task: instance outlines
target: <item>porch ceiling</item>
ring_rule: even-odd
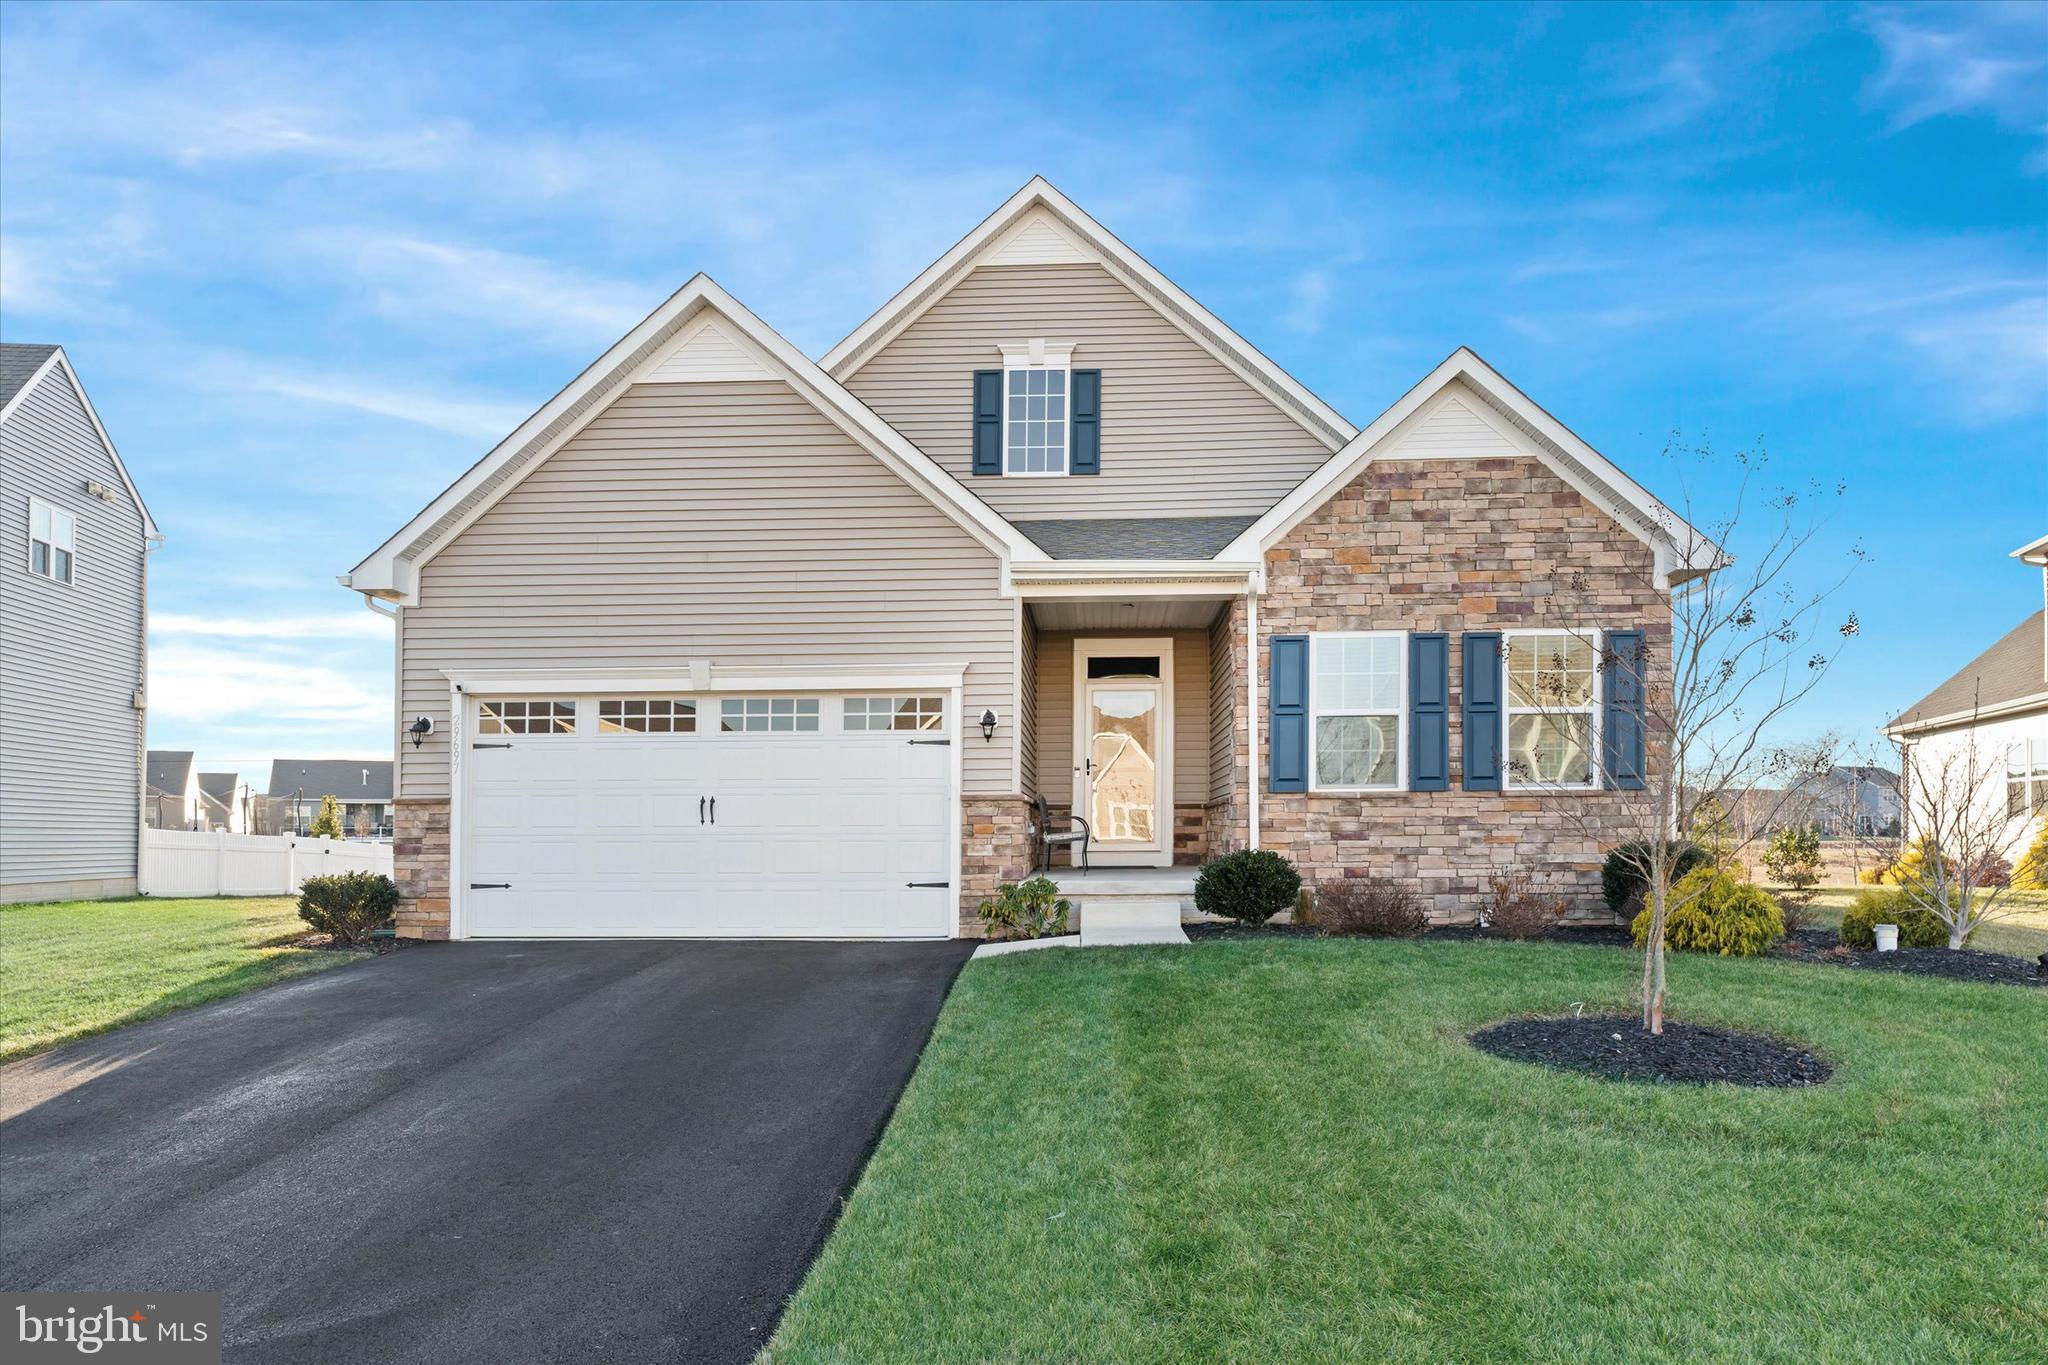
[[[1066,599],[1037,600],[1026,604],[1035,625],[1040,631],[1157,630],[1206,628],[1225,606],[1224,601],[1180,598],[1148,598],[1121,600]]]

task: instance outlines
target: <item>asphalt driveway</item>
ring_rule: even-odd
[[[766,1339],[894,1105],[970,944],[688,943],[445,944],[418,948],[80,1043],[0,1071],[0,1225],[0,1284],[12,1289],[223,1290],[231,1361],[747,1360]]]

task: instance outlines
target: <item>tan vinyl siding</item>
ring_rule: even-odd
[[[961,732],[967,794],[1013,791],[1012,747],[983,743],[976,721],[984,708],[1014,716],[1015,605],[1000,596],[996,557],[781,382],[635,385],[424,566],[418,604],[403,614],[403,714],[447,722],[448,688],[442,669],[681,667],[698,658],[726,666],[968,663]],[[417,758],[401,745],[401,793],[410,799],[446,795],[447,748],[431,743]]]
[[[846,380],[850,390],[1000,512],[1010,518],[1253,515],[1263,512],[1327,458],[1331,450],[1098,265],[979,266]],[[1102,370],[1101,475],[1020,480],[971,474],[971,377],[974,370],[1000,366],[1000,345],[1034,339],[1074,343],[1073,365]]]
[[[0,429],[0,886],[11,896],[34,896],[37,884],[135,878],[139,843],[142,719],[132,697],[144,678],[145,548],[142,513],[125,493],[121,473],[62,369],[53,367],[25,394]],[[28,569],[28,499],[33,496],[76,517],[74,577],[69,585],[35,575]],[[110,504],[84,492],[87,479],[121,491]]]
[[[1040,632],[1037,645],[1037,782],[1049,803],[1071,803],[1074,777],[1074,643],[1076,638],[1115,639],[1120,632]],[[1210,792],[1210,679],[1208,631],[1197,629],[1166,632],[1174,641],[1174,803],[1201,806]]]

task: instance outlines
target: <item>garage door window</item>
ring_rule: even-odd
[[[558,700],[479,701],[479,732],[486,734],[526,734],[573,733],[575,729],[576,707],[574,701]]]
[[[694,702],[659,699],[601,699],[599,703],[599,733],[691,733],[695,731],[696,708]]]
[[[848,732],[937,730],[943,725],[943,698],[935,696],[884,696],[880,697],[851,697],[844,699],[844,729]]]
[[[820,727],[820,698],[732,698],[721,701],[721,730],[728,733],[817,732]]]

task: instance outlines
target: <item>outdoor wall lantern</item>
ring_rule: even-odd
[[[980,719],[980,725],[985,742],[992,742],[993,736],[997,723],[997,718],[992,709],[985,709]]]
[[[425,738],[434,730],[433,722],[430,717],[420,716],[409,726],[407,732],[410,736],[413,744],[416,749],[422,746]]]

